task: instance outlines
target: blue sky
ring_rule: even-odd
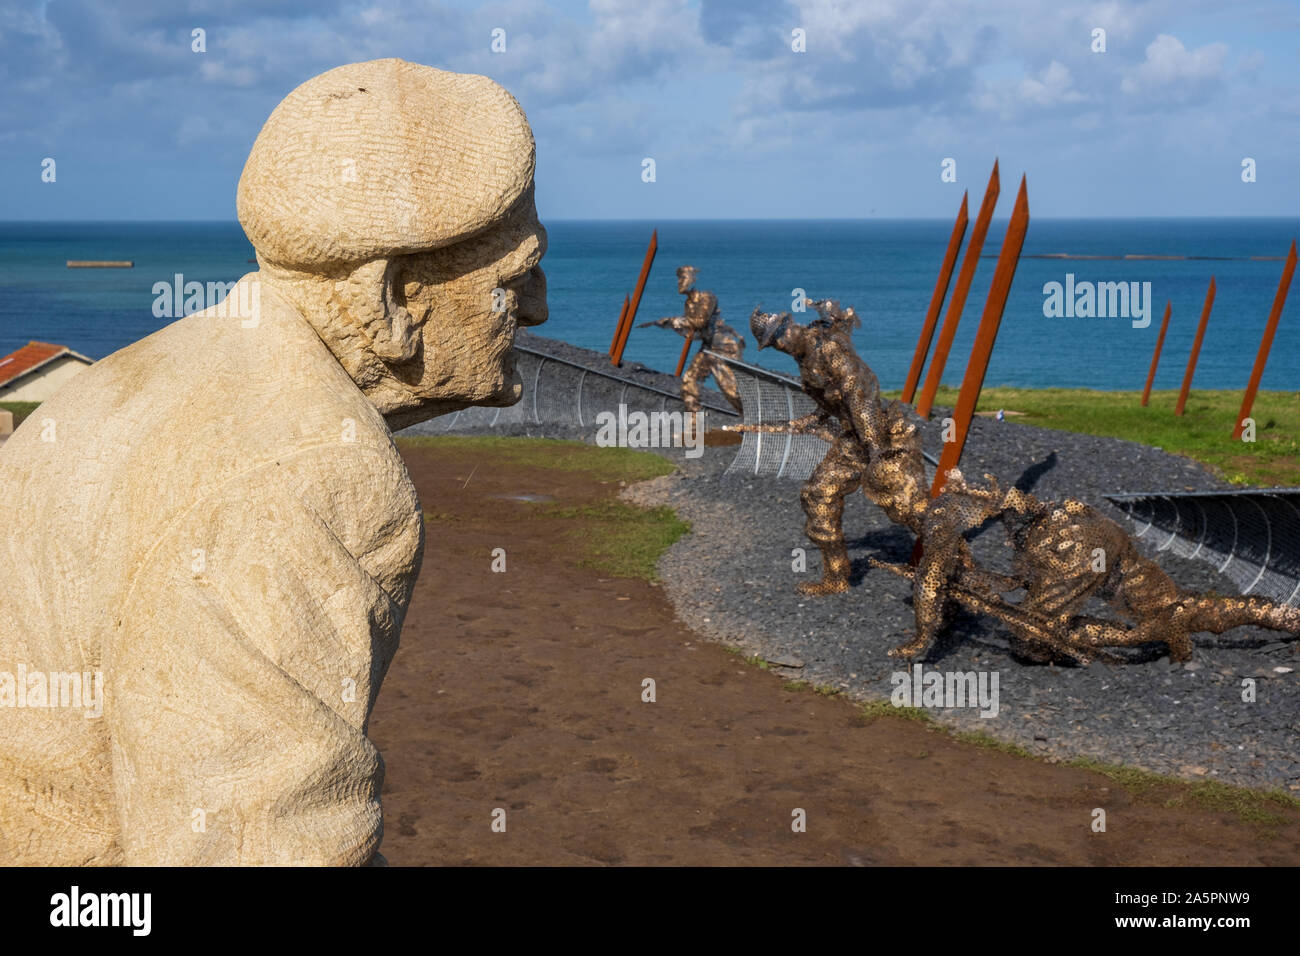
[[[492,77],[516,94],[532,121],[538,144],[538,205],[543,218],[695,218],[952,217],[964,187],[978,201],[994,157],[1000,157],[1005,194],[1027,172],[1035,216],[1300,216],[1300,3],[1290,0],[1104,2],[996,0],[694,0],[507,1],[498,3],[263,0],[144,0],[118,3],[0,0],[0,219],[232,219],[237,178],[259,126],[279,100],[301,81],[341,63],[391,56]],[[941,161],[956,159],[957,183],[940,182]],[[1256,160],[1257,181],[1241,182],[1244,157]],[[45,157],[57,161],[55,183],[40,180]],[[490,50],[494,28],[505,29],[506,52]],[[1106,30],[1106,53],[1091,51],[1095,28]],[[656,160],[656,182],[641,181],[645,157]],[[191,50],[195,28],[206,32],[206,53]],[[805,31],[806,53],[791,50],[794,29]]]

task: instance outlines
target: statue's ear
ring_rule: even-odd
[[[406,307],[404,290],[401,281],[402,256],[368,261],[354,270],[350,281],[365,291],[369,306],[366,325],[372,340],[372,349],[379,358],[391,364],[401,364],[415,358],[419,345],[418,327]]]

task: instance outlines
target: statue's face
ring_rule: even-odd
[[[538,220],[531,188],[502,222],[478,236],[449,247],[405,258],[395,278],[396,296],[419,325],[423,350],[413,361],[390,369],[415,399],[428,402],[487,405],[513,405],[523,392],[515,367],[513,345],[515,327],[537,325],[547,320],[546,277],[538,264],[547,249],[547,233]]]
[[[815,344],[812,330],[792,320],[787,320],[782,326],[771,344],[777,349],[798,359],[804,356]]]
[[[678,290],[678,294],[685,294],[690,291],[694,283],[697,273],[695,269],[688,267],[682,267],[677,270]]]

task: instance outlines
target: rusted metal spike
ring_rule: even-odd
[[[1141,400],[1141,407],[1147,407],[1150,394],[1153,384],[1171,316],[1171,302],[1167,300],[1162,323],[1155,346],[1149,373],[1145,385]]]
[[[945,442],[931,491],[931,498],[937,497],[942,492],[948,470],[958,465],[977,403],[1023,245],[1029,220],[1026,180],[1023,176],[995,271],[954,412],[955,441]],[[922,557],[924,546],[923,539],[917,538],[910,559],[911,566],[916,566]]]
[[[982,387],[1026,234],[1029,218],[1026,180],[1023,176],[993,277],[955,408],[955,441],[945,442],[930,497],[935,497],[942,491],[948,469],[958,465]]]
[[[1179,416],[1184,414],[1185,407],[1215,296],[1216,292],[1215,279],[1212,275],[1208,289],[1197,331],[1189,358],[1175,412]]]
[[[929,417],[934,398],[940,383],[970,286],[976,270],[983,245],[1000,190],[998,164],[996,160],[959,273],[956,288],[944,320],[916,410],[923,417]]]
[[[916,346],[913,358],[900,399],[906,403],[912,403],[933,337],[939,314],[948,290],[957,255],[969,221],[968,210],[968,193],[964,193],[927,312]]]
[[[608,352],[608,356],[612,361],[616,347],[622,335],[629,305],[629,298],[625,295],[616,326],[613,334]]]
[[[615,366],[621,366],[622,355],[632,328],[635,322],[635,318],[648,276],[657,251],[657,228],[652,234],[640,274],[632,296],[624,330],[614,356],[614,362]]]
[[[684,343],[680,358],[674,374],[676,378],[680,379],[689,353],[690,348],[693,343],[693,337],[688,337]]]
[[[1240,439],[1244,430],[1244,420],[1249,418],[1288,292],[1297,264],[1297,242],[1293,240],[1275,297],[1237,419],[1232,436],[1234,440]]]

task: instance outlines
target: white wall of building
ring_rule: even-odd
[[[5,386],[0,386],[0,401],[9,401],[42,402],[48,399],[63,385],[89,367],[86,363],[69,355],[63,355],[44,365],[32,372]]]

